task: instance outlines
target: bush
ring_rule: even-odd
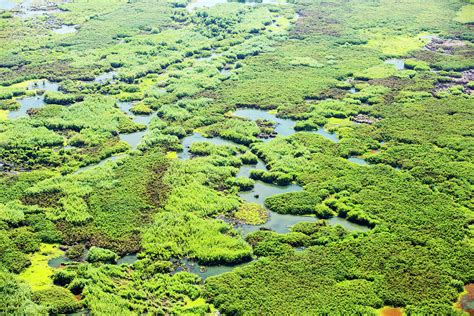
[[[39,304],[46,307],[49,313],[53,314],[57,314],[72,313],[79,309],[81,305],[75,298],[72,293],[68,290],[64,288],[57,286],[53,286],[47,289],[37,291],[33,293],[33,300]]]
[[[61,286],[66,286],[72,282],[72,281],[77,275],[74,271],[70,271],[66,269],[58,269],[57,271],[56,269],[52,277],[54,284]]]
[[[77,260],[81,259],[84,254],[85,248],[82,244],[78,244],[70,247],[66,250],[65,255],[69,258],[73,260]]]
[[[232,186],[236,186],[238,187],[240,191],[247,191],[251,190],[254,186],[255,182],[251,179],[246,177],[240,177],[236,178],[229,178],[226,182],[228,185]]]
[[[258,204],[254,203],[244,203],[240,206],[239,210],[234,213],[234,217],[238,220],[246,224],[254,225],[258,225],[263,224],[268,220],[269,215],[266,209]]]
[[[301,191],[303,192],[293,192],[282,194],[272,196],[265,199],[265,206],[271,210],[278,213],[283,214],[303,215],[308,214],[314,214],[316,205],[320,202],[320,198],[316,195],[307,192]]]
[[[82,100],[82,97],[77,96],[69,94],[65,94],[57,92],[47,92],[44,97],[44,102],[48,104],[50,104],[69,105]]]
[[[94,246],[89,249],[86,260],[89,262],[93,263],[97,262],[108,263],[116,263],[118,256],[116,253],[110,250],[97,247]]]

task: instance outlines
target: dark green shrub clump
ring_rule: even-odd
[[[81,304],[78,302],[70,291],[64,288],[57,286],[53,286],[50,288],[38,291],[33,293],[33,301],[34,301],[46,307],[49,313],[54,314],[72,313],[73,312],[80,308]]]
[[[44,97],[44,102],[50,104],[69,105],[83,100],[83,98],[82,97],[70,94],[65,94],[57,92],[47,92]]]
[[[92,246],[89,250],[86,260],[92,263],[96,262],[109,263],[114,263],[118,260],[118,255],[114,252],[110,250]]]
[[[84,252],[85,249],[83,245],[79,244],[78,245],[74,245],[67,249],[65,254],[66,254],[67,257],[73,260],[78,260],[83,256]]]

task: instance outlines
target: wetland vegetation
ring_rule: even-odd
[[[233,1],[221,0],[73,0],[0,0],[0,277],[0,314],[23,315],[71,314],[90,315],[474,315],[474,159],[474,61],[473,4],[472,0],[434,1],[350,0]]]

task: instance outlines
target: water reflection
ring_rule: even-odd
[[[355,157],[351,157],[347,159],[349,160],[347,161],[360,165],[368,165],[368,162],[365,160],[361,158]]]
[[[295,184],[291,184],[286,186],[280,186],[273,184],[265,183],[261,181],[256,181],[254,187],[251,191],[240,192],[239,195],[242,199],[250,203],[255,203],[259,204],[263,206],[265,199],[273,195],[286,193],[302,191],[304,189],[300,186]]]
[[[13,9],[16,5],[17,4],[13,1],[9,0],[0,0],[0,10],[9,10]]]
[[[243,165],[239,170],[239,171],[236,176],[239,177],[250,177],[251,171],[254,170],[266,170],[266,167],[263,161],[259,159],[256,165]]]
[[[105,83],[109,81],[112,81],[117,74],[117,72],[115,71],[111,71],[98,75],[94,80],[94,82],[101,83]]]
[[[40,81],[35,81],[29,84],[27,88],[27,90],[42,90],[56,92],[59,90],[59,83],[51,82],[48,80],[38,80]]]
[[[7,117],[10,119],[15,119],[21,117],[26,117],[27,115],[27,111],[30,109],[35,109],[40,108],[45,105],[44,98],[43,96],[34,96],[30,97],[27,97],[17,100],[18,102],[21,106],[18,110],[9,112]]]
[[[192,11],[199,8],[209,8],[214,6],[218,4],[231,3],[239,3],[248,5],[267,4],[285,4],[286,2],[287,1],[275,0],[239,0],[235,1],[231,0],[193,0],[186,7],[188,11]]]
[[[386,65],[387,64],[394,65],[397,70],[401,70],[405,69],[405,65],[404,60],[400,59],[391,58],[393,59],[389,59],[385,60]]]
[[[253,121],[260,120],[264,120],[271,121],[276,123],[275,131],[278,135],[283,136],[287,136],[291,135],[295,133],[295,129],[294,128],[296,124],[293,120],[289,119],[285,119],[279,118],[272,114],[267,111],[258,109],[239,109],[233,114],[236,116],[243,117]]]
[[[323,128],[319,128],[318,130],[314,131],[311,132],[314,133],[315,133],[324,137],[330,140],[335,143],[337,143],[340,141],[336,134],[335,133],[331,133],[327,131]]]
[[[195,274],[199,275],[201,278],[205,279],[209,277],[219,275],[224,273],[229,272],[236,268],[244,265],[249,263],[244,263],[232,265],[223,265],[207,266],[203,266],[196,262],[192,260],[182,259],[180,266],[173,271],[173,274],[182,271],[186,271]]]
[[[137,255],[135,254],[130,254],[132,255],[127,255],[118,259],[116,264],[118,265],[122,264],[131,265],[138,260]]]
[[[194,133],[193,135],[183,138],[182,143],[183,147],[183,151],[178,154],[178,158],[182,160],[190,159],[191,155],[189,151],[190,145],[195,142],[204,142],[211,143],[217,145],[229,145],[236,146],[237,144],[231,141],[227,140],[224,139],[220,137],[206,138],[201,135],[198,133]]]
[[[54,268],[58,268],[62,266],[67,263],[73,262],[72,260],[63,255],[49,260],[48,262],[48,266]]]
[[[64,25],[59,28],[53,29],[53,32],[57,34],[69,34],[77,32],[77,29],[75,25]]]

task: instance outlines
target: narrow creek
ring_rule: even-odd
[[[128,143],[132,149],[136,149],[142,138],[144,136],[153,117],[153,114],[147,115],[137,115],[133,114],[130,110],[133,105],[131,102],[117,102],[118,107],[126,114],[132,117],[134,122],[138,124],[142,124],[147,126],[147,129],[131,133],[123,133],[119,134],[119,138],[123,141]]]
[[[245,224],[238,225],[244,235],[262,228],[267,228],[279,233],[286,233],[290,231],[290,227],[299,222],[314,222],[319,219],[314,216],[303,216],[280,214],[268,210],[270,216],[268,221],[264,224],[260,225],[249,225]],[[250,203],[256,203],[264,207],[264,203],[265,199],[274,195],[300,191],[304,188],[297,184],[293,184],[281,186],[261,181],[256,181],[252,190],[248,191],[239,192],[239,197],[243,200]],[[259,120],[266,120],[276,123],[275,130],[279,136],[285,137],[296,133],[294,128],[296,124],[295,120],[279,118],[267,111],[256,109],[243,108],[245,109],[237,109],[233,115],[254,121]],[[196,142],[207,142],[216,145],[237,145],[236,143],[219,137],[206,138],[197,133],[186,137],[182,140],[183,147],[183,151],[177,155],[180,160],[186,160],[192,158],[189,149],[190,145]],[[350,222],[348,220],[338,217],[333,217],[327,221],[331,225],[340,225],[350,231],[368,231],[368,227]],[[252,170],[268,170],[264,162],[260,158],[255,165],[242,165],[237,173],[237,177],[249,177]],[[334,142],[339,141],[336,134],[330,133],[321,128],[314,132]],[[356,157],[352,157],[347,160],[353,163],[364,165],[368,163],[364,160]]]
[[[236,229],[240,230],[243,236],[263,228],[270,229],[278,233],[288,233],[292,226],[300,222],[317,222],[319,218],[312,216],[301,216],[275,213],[267,209],[270,215],[268,220],[265,224],[259,225],[237,224]],[[273,195],[301,191],[305,189],[297,184],[282,186],[256,181],[253,190],[239,192],[238,196],[244,201],[251,203],[256,203],[265,207],[264,202],[266,198]],[[233,115],[254,121],[259,120],[267,120],[276,123],[275,130],[279,136],[285,137],[296,133],[294,128],[296,124],[295,120],[279,118],[267,111],[256,109],[238,109]],[[203,279],[231,271],[236,267],[248,264],[203,266],[192,260],[185,259],[178,263],[178,267],[172,272],[187,271],[198,275]],[[179,160],[187,160],[192,158],[189,148],[194,142],[206,142],[218,145],[230,145],[234,146],[238,144],[220,137],[206,138],[198,133],[182,138],[183,151],[178,154]],[[327,220],[328,225],[339,225],[350,231],[358,231],[363,232],[370,229],[365,226],[356,224],[339,217],[334,217]],[[133,117],[134,121],[148,126],[153,116],[137,116],[130,112],[132,102],[117,102],[117,106],[125,113]],[[255,165],[241,165],[236,177],[249,177],[252,170],[268,170],[263,160],[259,159]],[[136,148],[146,130],[133,133],[120,135],[121,140],[126,141],[132,148]],[[339,141],[336,134],[330,133],[321,128],[314,132],[334,142]],[[130,254],[119,259],[117,264],[132,264],[139,258],[134,254]],[[50,266],[57,267],[71,261],[64,256],[50,260]],[[112,156],[102,161],[98,164],[80,168],[79,172],[118,158],[118,156]],[[361,165],[367,164],[364,160],[356,157],[350,157],[348,161]]]
[[[289,232],[292,226],[300,222],[315,222],[320,219],[315,216],[305,216],[281,214],[268,210],[264,204],[266,198],[274,195],[292,192],[302,191],[305,189],[297,184],[293,184],[282,186],[267,183],[260,181],[256,181],[252,190],[239,192],[238,195],[242,200],[251,203],[256,203],[266,208],[269,213],[269,218],[267,222],[261,225],[237,224],[235,228],[241,231],[243,236],[263,228],[270,229],[275,232],[284,234]],[[254,121],[259,120],[266,120],[276,123],[275,130],[279,136],[285,137],[296,133],[294,128],[296,124],[295,120],[279,118],[267,111],[256,109],[237,109],[233,115]],[[175,272],[186,271],[197,274],[204,279],[208,277],[232,271],[235,267],[245,265],[246,263],[235,265],[215,265],[207,267],[201,266],[194,261],[188,260],[183,260]],[[216,145],[239,145],[231,141],[218,137],[206,138],[198,133],[193,134],[182,139],[183,151],[177,155],[179,159],[183,160],[192,159],[189,148],[194,142],[207,142]],[[349,231],[357,231],[364,232],[369,230],[368,227],[354,223],[340,217],[334,217],[327,220],[328,225],[339,225]],[[237,173],[236,177],[249,177],[252,170],[268,170],[264,162],[260,158],[255,165],[242,165]],[[339,141],[336,134],[330,133],[321,128],[314,132],[334,142]],[[363,159],[352,157],[348,161],[361,165],[367,164]]]

